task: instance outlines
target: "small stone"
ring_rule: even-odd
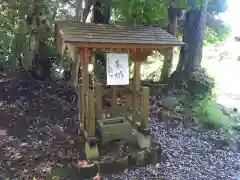
[[[174,109],[174,111],[179,112],[183,112],[183,107],[181,105],[177,105]]]
[[[160,107],[161,107],[163,103],[162,104],[162,100],[158,100],[156,103],[157,106]]]
[[[178,103],[178,102],[177,98],[176,98],[172,96],[169,96],[162,99],[162,104],[163,108],[167,109],[171,109],[175,107]]]

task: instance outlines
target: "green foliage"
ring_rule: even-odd
[[[99,52],[95,52],[94,57],[95,55],[94,68],[95,66],[94,70],[95,68],[95,74],[98,78],[99,79],[106,79],[106,58],[105,53]]]
[[[0,28],[0,36],[3,37],[0,41],[0,49],[2,53],[1,58],[2,62],[7,62],[10,69],[15,69],[17,65],[17,60],[25,54],[28,50],[30,39],[29,37],[32,31],[32,27],[28,27],[25,22],[26,10],[33,5],[33,0],[12,1],[4,0],[0,4],[0,19],[1,23]],[[120,0],[114,2],[112,6],[112,22],[115,23],[124,22],[127,24],[146,24],[144,25],[157,24],[166,25],[168,21],[168,14],[167,10],[172,1],[162,0]],[[55,20],[64,19],[73,19],[76,2],[73,0],[62,0],[56,1],[51,0],[47,1],[43,1],[44,11],[44,15],[47,20],[47,25],[51,28],[48,33],[42,32],[49,43],[53,43],[54,22]],[[211,44],[225,40],[229,32],[223,25],[216,30],[214,27],[214,30],[208,28],[205,34],[205,44]],[[226,0],[210,0],[208,9],[209,13],[216,15],[220,12],[224,12],[226,9]],[[178,6],[186,9],[191,7],[193,0],[179,0],[177,5],[176,0],[174,6]],[[204,0],[197,0],[197,7],[200,7]]]
[[[204,44],[207,45],[215,44],[219,44],[224,41],[228,38],[231,31],[227,26],[221,28],[220,30],[221,32],[214,31],[213,29],[207,26],[205,28],[204,37],[205,35],[204,40]]]
[[[211,95],[212,90],[215,86],[215,83],[213,78],[209,76],[205,69],[203,68],[201,68],[196,71],[190,74],[185,74],[182,72],[176,72],[176,71],[170,76],[169,81],[168,83],[170,87],[174,87],[176,89],[182,90],[187,92],[191,97],[191,101],[194,102],[204,99],[210,94]]]
[[[212,96],[210,95],[206,97],[203,100],[199,101],[193,111],[193,116],[195,117],[195,121],[199,124],[205,127],[211,128],[222,129],[225,131],[226,131],[230,130],[233,124],[235,123],[233,119],[226,115],[222,112],[220,106],[216,103],[216,99]]]
[[[208,11],[210,14],[217,15],[220,13],[222,13],[226,11],[228,7],[227,2],[227,0],[209,0],[208,5]]]
[[[2,0],[0,4],[0,22],[1,20],[0,28],[0,37],[4,37],[0,39],[0,50],[2,53],[1,60],[6,61],[6,62],[10,69],[17,69],[17,63],[18,59],[24,55],[28,50],[30,40],[29,36],[32,31],[33,30],[31,26],[27,26],[25,19],[28,8],[32,7],[34,1],[30,0],[12,1],[6,0]],[[44,11],[45,9],[45,17],[47,21],[47,26],[50,27],[50,31],[47,34],[44,30],[39,32],[41,33],[43,32],[44,37],[47,39],[48,43],[52,43],[53,39],[54,26],[54,21],[57,19],[61,19],[66,18],[70,16],[70,11],[72,11],[74,7],[74,0],[65,0],[55,1],[52,0],[48,1],[44,1],[43,6]],[[66,4],[69,8],[65,8]]]
[[[209,13],[217,15],[218,14],[226,11],[227,9],[227,0],[182,0],[178,0],[178,7],[184,9],[188,10],[194,7],[201,8],[204,3],[206,3],[206,1],[208,1],[208,11]]]
[[[216,100],[216,94],[214,91],[215,86],[214,79],[208,75],[205,69],[200,70],[193,73],[190,79],[187,83],[187,90],[190,96],[194,102],[193,101],[193,106],[192,115],[194,116],[194,120],[199,124],[205,127],[210,128],[222,129],[226,132],[228,132],[232,127],[235,123],[234,119],[233,119],[229,116],[223,113],[222,108],[222,106],[217,103]]]
[[[121,0],[114,4],[114,9],[112,15],[112,19],[114,23],[122,22],[122,21],[128,24],[147,24],[145,25],[154,24],[160,24],[162,25],[167,24],[168,20],[167,15],[167,10],[170,5],[184,9],[189,10],[194,7],[201,8],[204,3],[206,3],[206,0],[181,0],[170,2],[172,1],[158,0],[153,0],[149,1],[143,0]],[[213,44],[217,44],[223,42],[228,36],[230,32],[230,28],[221,21],[222,20],[215,20],[219,22],[213,27],[215,28],[210,27],[206,27],[204,43],[206,45]],[[227,10],[227,4],[226,0],[208,0],[208,13],[213,15],[217,15]]]
[[[211,22],[208,20],[210,20],[208,17],[207,20],[207,25],[208,25],[205,29],[205,34],[204,41],[205,45],[216,44],[222,43],[222,42],[226,40],[229,35],[231,31],[230,27],[225,24],[224,23],[222,20],[216,18],[219,14],[225,12],[227,9],[227,0],[208,0],[208,4],[207,11],[208,15],[206,16],[212,16]],[[193,7],[201,8],[201,7],[206,0],[201,0],[197,1],[193,0],[179,0],[179,7],[183,9],[189,10]]]
[[[189,79],[186,82],[186,89],[194,99],[195,101],[197,100],[206,98],[210,93],[210,96],[215,85],[214,79],[208,75],[205,69],[202,68],[196,71],[191,74]]]
[[[149,25],[157,23],[162,23],[167,21],[167,7],[169,6],[169,2],[164,0],[150,0],[152,1],[144,0],[122,0],[116,2],[113,7],[118,10],[119,21],[123,21],[127,24],[132,24],[130,25],[137,24],[147,24]]]

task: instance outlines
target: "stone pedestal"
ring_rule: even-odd
[[[98,147],[96,142],[92,142],[96,140],[92,139],[88,139],[85,143],[85,151],[86,159],[89,160],[94,160],[99,158],[99,154]]]
[[[141,149],[146,148],[144,149],[149,148],[151,147],[151,142],[150,135],[145,135],[140,132],[137,132],[137,141],[138,145]]]
[[[103,145],[109,142],[117,140],[125,140],[127,141],[131,139],[132,135],[132,127],[130,123],[122,117],[116,117],[118,118],[113,118],[104,120],[100,120],[97,122],[98,130],[99,131],[98,134],[100,138],[101,145]]]

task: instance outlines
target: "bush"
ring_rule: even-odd
[[[226,131],[230,130],[233,124],[235,123],[233,119],[223,113],[219,104],[217,104],[215,97],[209,95],[204,99],[197,102],[195,107],[193,110],[193,116],[196,118],[194,118],[197,123],[202,125],[206,127],[221,129],[225,130]]]
[[[208,96],[211,95],[213,88],[215,87],[215,83],[213,78],[209,76],[205,69],[201,68],[196,71],[190,74],[185,74],[182,72],[174,72],[169,79],[168,85],[172,88],[172,87],[175,89],[183,91],[181,92],[185,92],[189,95],[190,95],[192,103],[193,102],[197,102],[204,99]]]
[[[202,125],[206,127],[214,128],[218,129],[222,129],[226,131],[230,130],[234,122],[234,120],[229,117],[222,112],[221,107],[216,101],[216,95],[214,91],[215,85],[214,79],[208,75],[208,74],[205,69],[199,69],[199,70],[195,72],[191,75],[190,79],[187,83],[187,90],[190,95],[193,99],[194,101],[193,116],[194,116],[197,123]]]
[[[194,72],[190,77],[186,84],[187,85],[187,89],[186,89],[190,94],[196,101],[201,100],[207,98],[212,95],[212,92],[215,86],[215,84],[214,79],[207,74],[206,70],[202,68],[197,71]]]
[[[214,79],[208,75],[205,69],[202,68],[187,76],[179,72],[174,72],[171,77],[170,82],[175,87],[173,88],[179,89],[187,95],[185,101],[186,105],[191,111],[194,119],[199,125],[210,128],[222,129],[228,132],[235,123],[233,119],[222,112],[222,108],[216,101],[216,95],[214,91],[215,85]]]

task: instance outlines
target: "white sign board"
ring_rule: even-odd
[[[107,53],[107,60],[106,64],[107,68],[106,67],[107,73],[107,85],[128,85],[129,83],[129,71],[128,58],[128,54],[122,53]]]

